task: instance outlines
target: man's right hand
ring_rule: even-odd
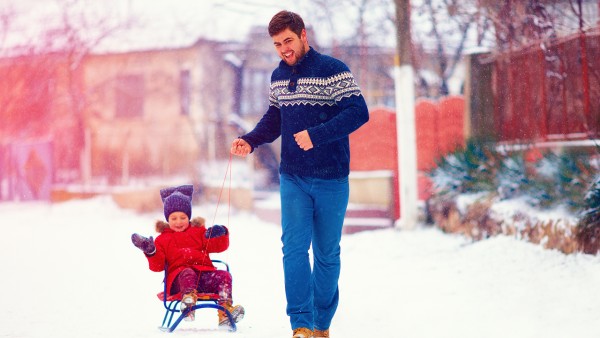
[[[233,141],[231,148],[231,154],[238,156],[244,157],[250,153],[252,149],[249,143],[244,140],[240,138],[238,138]]]

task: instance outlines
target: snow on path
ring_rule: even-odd
[[[342,269],[340,306],[331,329],[332,337],[489,338],[497,337],[526,338],[600,337],[600,258],[587,255],[565,255],[506,237],[471,243],[460,237],[444,234],[436,229],[423,227],[411,232],[384,230],[345,235],[342,242]],[[161,213],[141,214],[119,209],[107,196],[96,199],[55,204],[9,203],[0,204],[1,225],[4,229],[0,241],[0,337],[90,337],[165,337],[170,334],[157,330],[163,315],[162,303],[154,296],[162,287],[162,274],[149,271],[143,255],[131,245],[130,236],[133,231],[152,236],[154,222],[162,217]],[[246,318],[239,324],[237,333],[216,331],[216,311],[198,310],[196,323],[182,323],[172,336],[280,338],[291,337],[284,299],[279,226],[261,221],[251,214],[233,212],[230,219],[231,241],[230,249],[218,257],[230,262],[234,280],[234,300],[246,308]],[[212,221],[214,210],[197,206],[193,213]],[[216,223],[227,223],[227,217],[219,217]]]

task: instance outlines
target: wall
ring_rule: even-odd
[[[388,199],[374,198],[375,203],[393,203],[394,218],[399,219],[398,182],[398,158],[396,132],[396,116],[394,111],[386,108],[378,108],[370,111],[370,120],[355,132],[350,135],[351,155],[350,167],[351,171],[351,202],[353,201],[352,196],[363,196],[371,194],[370,189],[374,186],[380,186],[383,181],[392,186]],[[436,160],[464,144],[464,111],[465,107],[464,98],[457,96],[449,96],[436,101],[418,99],[415,109],[416,136],[417,140],[418,192],[420,200],[426,200],[430,195],[431,184],[425,173],[435,167]],[[382,195],[388,194],[386,189],[380,189]],[[352,175],[359,178],[352,181]],[[371,177],[367,175],[370,171]]]
[[[93,55],[86,59],[84,77],[85,89],[89,104],[86,111],[86,121],[91,133],[92,176],[108,177],[110,183],[124,183],[128,175],[193,175],[197,161],[215,160],[217,156],[227,156],[227,151],[224,139],[228,138],[225,122],[233,104],[233,97],[230,92],[233,87],[233,70],[225,65],[218,47],[213,43],[199,43],[190,47],[166,50],[154,50],[115,54]],[[130,90],[132,101],[141,100],[142,113],[134,116],[118,116],[119,104],[128,104],[119,101],[117,92]],[[123,88],[123,76],[139,78],[140,88]],[[187,96],[182,95],[183,82],[187,84]],[[184,78],[184,73],[190,74],[187,82]],[[132,109],[140,109],[133,104]]]

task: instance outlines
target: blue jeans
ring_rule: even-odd
[[[281,196],[283,259],[287,312],[293,329],[304,327],[311,329],[328,329],[337,308],[339,298],[338,281],[340,273],[340,244],[343,223],[349,196],[349,185],[347,177],[330,180],[281,174],[280,187]],[[309,250],[311,243],[314,258],[312,271],[309,259]]]

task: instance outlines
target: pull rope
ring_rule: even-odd
[[[232,155],[230,152],[228,164],[220,191],[216,206],[212,224],[214,225],[218,211],[218,210],[224,189],[226,181],[227,181],[227,176],[229,176],[228,193],[227,197],[228,197],[227,221],[226,225],[229,225],[230,220],[231,200],[231,189],[232,173],[231,175],[232,169]]]
[[[214,226],[218,212],[219,207],[221,203],[222,194],[225,189],[225,184],[227,180],[227,176],[229,175],[228,197],[228,201],[227,220],[226,226],[229,226],[230,222],[231,202],[231,189],[232,173],[231,175],[232,169],[232,153],[230,155],[228,163],[223,181],[219,194],[212,223],[211,224],[211,228],[208,233],[209,237],[206,241],[203,249],[209,257],[209,253],[207,252],[209,244],[212,238],[210,237],[212,233],[212,226]],[[200,273],[197,278],[200,279]]]

